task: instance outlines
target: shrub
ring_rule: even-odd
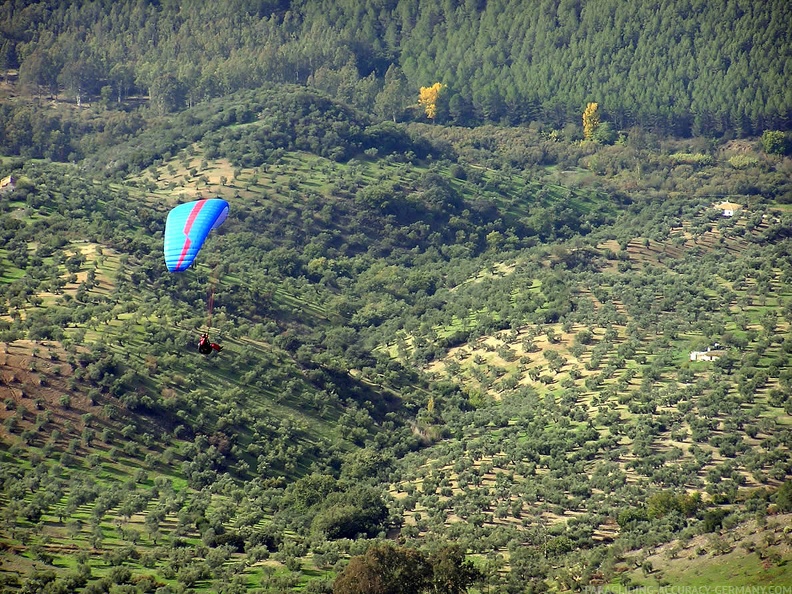
[[[744,169],[755,166],[759,164],[759,160],[755,157],[750,156],[746,155],[735,155],[728,159],[728,163],[735,169]]]
[[[668,156],[673,164],[685,164],[703,166],[711,165],[715,162],[712,156],[701,153],[675,153]]]
[[[787,155],[792,153],[792,137],[787,133],[780,131],[768,131],[770,130],[764,132],[761,138],[761,142],[764,149],[767,154]]]

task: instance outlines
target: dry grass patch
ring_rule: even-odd
[[[636,586],[658,587],[663,585],[678,586],[711,586],[724,585],[733,586],[792,585],[792,535],[788,530],[792,522],[792,514],[770,515],[762,525],[753,519],[745,521],[730,529],[724,529],[714,533],[698,535],[688,540],[674,540],[655,549],[631,551],[625,556],[628,563],[627,571]],[[647,572],[639,568],[645,564],[651,570]]]

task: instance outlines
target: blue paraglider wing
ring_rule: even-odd
[[[207,199],[182,204],[174,208],[169,212],[166,222],[164,241],[164,255],[167,268],[171,272],[178,272],[183,271],[190,267],[211,230],[219,226],[226,219],[229,209],[228,203],[221,199]]]

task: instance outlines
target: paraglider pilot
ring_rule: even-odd
[[[198,346],[198,351],[203,354],[209,354],[214,350],[218,352],[222,350],[222,346],[216,343],[211,342],[209,338],[208,333],[203,333],[199,341]]]

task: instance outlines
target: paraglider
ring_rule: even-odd
[[[195,201],[178,205],[170,211],[167,217],[164,240],[164,254],[166,266],[170,272],[180,272],[190,268],[210,232],[221,225],[228,216],[229,206],[225,200],[215,198]]]
[[[171,272],[181,272],[187,270],[193,263],[210,232],[221,225],[228,216],[229,204],[223,199],[203,199],[178,205],[169,212],[166,221],[164,240],[164,256],[167,269]],[[220,352],[223,348],[218,344],[210,341],[208,333],[204,332],[198,342],[198,351],[203,354],[209,354],[213,351]],[[215,287],[210,288],[209,305],[209,326],[211,326],[211,317]]]
[[[198,351],[202,354],[210,354],[214,350],[218,352],[222,351],[222,346],[216,343],[210,341],[208,333],[203,333],[199,341],[198,346]]]

